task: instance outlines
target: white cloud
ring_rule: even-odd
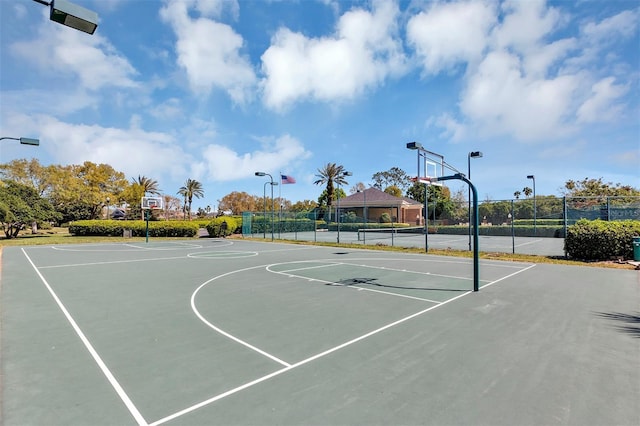
[[[637,10],[627,10],[608,18],[604,19],[600,23],[590,22],[585,25],[582,30],[583,34],[593,42],[603,42],[607,43],[614,42],[620,37],[624,38],[628,38],[634,35],[637,30],[640,12]]]
[[[515,0],[508,0],[501,4],[502,13],[504,17],[500,25],[494,28],[493,39],[495,47],[501,49],[512,48],[519,52],[524,53],[528,52],[531,47],[538,46],[544,42],[545,38],[565,22],[557,8],[547,7],[545,0],[529,0],[525,1]]]
[[[284,108],[301,99],[314,99],[324,101],[350,99],[360,94],[366,89],[382,83],[388,76],[399,75],[405,71],[405,59],[400,40],[397,35],[397,24],[398,8],[394,2],[374,1],[372,12],[361,9],[354,9],[342,15],[337,23],[336,32],[332,37],[310,38],[285,28],[280,28],[272,38],[271,45],[262,56],[262,67],[265,77],[262,82],[264,93],[264,103],[270,108],[278,110]]]
[[[157,132],[148,132],[135,127],[128,129],[109,128],[96,125],[70,124],[48,116],[41,116],[36,119],[34,125],[39,128],[43,147],[56,162],[63,164],[81,164],[86,161],[110,164],[117,170],[124,172],[128,176],[145,175],[159,178],[163,175],[182,176],[188,163],[188,157],[169,135]]]
[[[223,2],[189,1],[191,2],[166,2],[160,13],[162,19],[170,24],[177,36],[176,49],[178,65],[185,70],[192,92],[200,94],[208,95],[215,86],[227,92],[234,102],[242,104],[249,100],[251,96],[251,91],[256,82],[255,74],[248,58],[241,55],[240,51],[243,46],[243,38],[229,26],[204,17],[192,19],[189,15],[189,7],[194,7],[205,16],[218,15],[222,12]]]
[[[623,109],[623,105],[619,103],[619,99],[627,93],[628,88],[624,86],[614,84],[615,78],[609,77],[601,80],[594,84],[591,89],[591,96],[578,108],[577,115],[578,122],[586,122],[609,121],[619,117]]]
[[[600,58],[593,47],[608,34],[618,37],[628,37],[637,30],[637,11],[627,11],[595,23],[588,23],[572,37],[558,37],[570,21],[571,17],[546,4],[544,0],[521,1],[510,0],[502,3],[499,10],[481,2],[467,1],[436,4],[408,21],[408,36],[422,60],[425,73],[439,73],[461,63],[467,66],[459,101],[460,119],[454,119],[455,114],[442,114],[427,121],[444,129],[441,135],[456,141],[478,131],[482,136],[506,135],[522,141],[537,141],[554,140],[576,131],[583,123],[614,120],[621,111],[620,99],[629,91],[627,85],[616,84],[616,79],[610,75],[597,76],[605,70],[587,66],[585,50],[591,49],[592,58]],[[444,35],[446,28],[457,28],[453,35]],[[463,12],[474,8],[479,9],[471,17]],[[620,61],[615,56],[608,58],[614,65]],[[492,16],[480,15],[479,10],[496,14]],[[457,16],[462,16],[460,26],[453,22]]]
[[[37,65],[48,72],[57,72],[65,75],[70,74],[75,76],[83,88],[94,91],[107,87],[123,87],[130,88],[138,86],[134,78],[137,72],[124,56],[118,53],[108,40],[98,34],[90,35],[58,25],[40,25],[36,39],[14,43],[10,48],[13,53]]]
[[[447,70],[460,63],[472,62],[481,56],[486,46],[488,32],[496,20],[494,3],[486,1],[471,0],[457,3],[434,3],[427,11],[421,12],[409,19],[407,26],[407,40],[415,48],[418,58],[422,61],[425,71],[435,74],[443,70]]]
[[[207,169],[209,178],[218,181],[227,181],[244,178],[251,176],[258,170],[270,172],[274,177],[279,170],[288,168],[291,163],[309,158],[311,154],[304,147],[301,142],[289,135],[284,135],[269,143],[265,143],[262,149],[254,152],[248,152],[243,154],[236,152],[228,147],[216,144],[209,145],[203,150],[204,165],[203,169]]]
[[[521,140],[532,140],[558,136],[568,131],[566,121],[571,113],[572,98],[579,86],[579,78],[574,76],[560,76],[548,79],[537,79],[528,77],[522,73],[522,65],[518,57],[505,51],[491,52],[482,62],[475,73],[469,78],[460,103],[461,110],[468,117],[487,135],[506,133],[512,135]]]

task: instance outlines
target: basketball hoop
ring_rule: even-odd
[[[414,177],[410,179],[414,182],[421,183],[427,185],[443,186],[444,185],[440,182],[439,182],[437,177],[431,177],[427,176],[423,177],[422,176],[418,177]]]
[[[141,208],[144,210],[162,210],[163,206],[163,199],[160,197],[142,197],[141,204]]]

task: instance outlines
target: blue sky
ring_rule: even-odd
[[[98,13],[101,21],[95,35],[88,35],[49,21],[48,8],[30,0],[0,1],[0,135],[38,137],[42,144],[36,148],[3,140],[0,161],[34,157],[44,164],[108,163],[131,179],[141,175],[156,179],[164,193],[173,195],[189,177],[203,183],[206,198],[194,202],[194,206],[217,206],[217,200],[234,190],[262,196],[264,179],[253,176],[255,171],[294,176],[298,183],[281,187],[282,196],[290,200],[317,199],[323,188],[313,184],[318,168],[333,161],[353,173],[348,185],[371,184],[372,174],[398,167],[415,176],[417,155],[404,146],[416,140],[464,173],[469,151],[483,151],[483,158],[473,160],[471,176],[481,199],[511,199],[514,192],[533,184],[526,176],[534,173],[538,195],[559,195],[565,181],[590,178],[640,187],[640,7],[638,1],[469,1],[195,0],[73,0]],[[452,190],[464,188],[453,182]]]

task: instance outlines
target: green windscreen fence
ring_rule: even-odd
[[[252,234],[252,218],[253,214],[250,212],[243,212],[242,215],[242,234],[243,236],[247,236]]]

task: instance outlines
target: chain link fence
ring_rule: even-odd
[[[469,203],[437,200],[428,204],[426,214],[428,223],[397,223],[397,209],[377,209],[376,220],[359,216],[351,209],[327,211],[295,212],[284,211],[266,212],[248,212],[243,214],[243,235],[268,239],[285,239],[302,241],[351,243],[365,245],[383,245],[424,248],[426,252],[431,248],[445,250],[473,250]],[[640,220],[640,197],[589,197],[559,198],[551,196],[544,196],[535,198],[489,201],[480,202],[478,207],[479,237],[479,250],[485,252],[504,252],[553,256],[564,256],[564,238],[567,228],[581,219],[613,221],[624,220]],[[359,212],[372,212],[375,206],[367,206]]]

